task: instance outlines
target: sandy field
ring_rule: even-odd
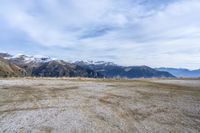
[[[0,132],[3,133],[81,133],[150,133],[160,132],[165,133],[172,132],[170,133],[189,132],[196,133],[200,132],[200,80],[174,80],[146,79],[124,80],[91,80],[87,79],[83,80],[75,79],[67,79],[63,80],[59,79],[0,79]]]

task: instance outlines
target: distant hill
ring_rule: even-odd
[[[147,66],[128,66],[130,67],[119,66],[113,63],[109,62],[102,62],[104,61],[98,62],[88,62],[78,61],[80,62],[75,62],[75,64],[85,68],[91,69],[100,73],[106,77],[109,78],[117,77],[132,78],[142,78],[140,77],[148,78],[159,77],[157,78],[166,77],[176,77],[171,74],[167,72],[161,71],[156,70]]]
[[[156,68],[156,70],[169,72],[170,73],[176,76],[177,77],[200,77],[200,69],[194,70],[185,69],[177,68]]]

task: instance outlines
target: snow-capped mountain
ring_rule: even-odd
[[[115,66],[117,65],[112,62],[98,61],[94,61],[88,60],[86,61],[78,61],[74,62],[74,64],[85,65],[95,65],[108,66]]]
[[[62,60],[57,60],[57,59],[39,55],[34,56],[30,56],[21,54],[14,55],[10,55],[6,53],[0,53],[0,77],[19,76],[29,76],[55,77],[92,77],[90,78],[102,77],[102,75],[90,69],[86,69],[74,64],[66,62]],[[20,73],[16,73],[15,73],[10,69],[9,73],[7,69],[1,69],[5,67],[2,66],[8,66],[5,68],[11,67],[16,69],[17,71],[18,72],[20,69]]]
[[[0,53],[0,57],[3,58],[8,58],[12,56],[13,55],[11,55],[7,53]]]
[[[43,63],[48,62],[56,59],[53,59],[47,56],[38,55],[32,56],[25,55],[21,54],[17,54],[17,55],[6,57],[5,59],[11,60],[15,60],[20,59],[20,61],[23,61],[25,63]]]

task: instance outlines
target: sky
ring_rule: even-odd
[[[86,60],[101,61],[110,61],[120,65],[129,66],[134,65],[147,65],[151,67],[170,67],[196,69],[200,68],[200,0],[0,0],[0,52],[5,52],[13,54],[43,55],[68,61]]]

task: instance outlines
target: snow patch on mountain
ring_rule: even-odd
[[[75,64],[79,64],[90,65],[98,65],[109,66],[113,66],[117,65],[112,62],[98,61],[86,60],[88,61],[76,61]]]
[[[37,63],[43,63],[48,62],[54,60],[58,60],[55,58],[50,58],[49,56],[37,55],[32,56],[20,54],[15,54],[17,55],[6,57],[3,58],[10,60],[11,59],[20,59],[24,61],[24,63],[32,63],[30,62]]]

